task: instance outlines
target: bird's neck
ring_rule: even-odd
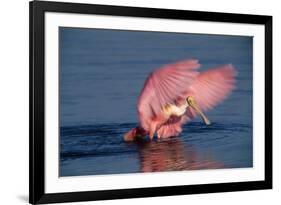
[[[184,103],[180,105],[170,104],[165,105],[163,111],[165,115],[169,117],[173,115],[176,116],[180,117],[181,116],[185,113],[188,106],[187,102]]]
[[[186,102],[181,105],[176,107],[178,108],[174,110],[174,114],[179,117],[183,115],[185,114],[183,113],[185,113],[188,106],[187,102],[185,101]]]
[[[178,106],[180,109],[184,109],[184,110],[189,106],[187,102],[185,100],[184,103],[182,105]]]

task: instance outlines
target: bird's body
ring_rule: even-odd
[[[184,102],[183,104],[178,106],[174,104],[166,104],[163,108],[162,110],[164,114],[168,119],[172,116],[175,116],[180,117],[185,114],[186,111],[188,107],[189,106],[187,102],[185,100],[185,104]]]
[[[139,119],[139,126],[133,129],[124,135],[124,139],[127,141],[135,140],[139,136],[149,135],[152,140],[154,133],[157,133],[158,138],[165,138],[179,135],[182,130],[182,125],[186,123],[199,114],[205,123],[209,126],[210,122],[203,112],[204,111],[211,109],[217,104],[225,99],[233,89],[235,86],[235,70],[232,65],[226,65],[199,73],[197,70],[200,66],[197,60],[186,60],[167,65],[153,71],[147,78],[138,100],[137,108]]]

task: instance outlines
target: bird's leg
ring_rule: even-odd
[[[153,139],[156,128],[156,124],[157,126],[156,122],[152,122],[150,127],[149,134],[150,140],[152,140]]]
[[[161,138],[161,136],[158,132],[157,134],[157,139],[160,140]]]
[[[152,140],[154,136],[154,132],[152,130],[151,132],[150,130],[149,135],[150,140]]]

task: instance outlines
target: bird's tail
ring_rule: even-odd
[[[124,140],[128,142],[137,140],[137,138],[141,139],[141,138],[146,136],[149,133],[141,127],[137,127],[130,130],[130,131],[124,134]]]
[[[126,142],[134,141],[136,139],[137,135],[137,128],[134,128],[132,129],[128,132],[124,134],[124,137],[123,137]]]

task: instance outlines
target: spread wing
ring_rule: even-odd
[[[229,64],[230,65],[226,65],[208,70],[203,72],[199,74],[193,82],[184,93],[185,97],[189,96],[193,96],[200,108],[204,111],[210,110],[215,106],[223,101],[231,92],[235,88],[235,84],[236,80],[235,81],[236,72],[233,66]],[[192,118],[196,116],[196,112],[189,107],[184,117],[183,115],[181,122],[185,123]]]
[[[200,65],[197,60],[187,60],[183,61],[180,61],[173,64],[166,65],[152,72],[147,78],[138,100],[137,106],[137,110],[139,115],[139,120],[142,127],[147,130],[150,130],[151,125],[151,121],[157,118],[161,113],[162,107],[168,103],[174,103],[183,93],[186,89],[193,81],[198,74],[197,69]]]
[[[205,111],[211,109],[216,105],[224,100],[231,92],[235,87],[235,77],[236,73],[234,68],[230,65],[223,66],[208,70],[199,74],[188,87],[186,87],[184,94],[177,99],[177,103],[180,104],[189,96],[193,96],[201,109]],[[180,135],[182,128],[182,124],[186,123],[196,116],[195,111],[189,107],[186,112],[186,114],[180,117],[175,117],[170,119],[161,126],[157,131],[158,136],[163,138]]]

